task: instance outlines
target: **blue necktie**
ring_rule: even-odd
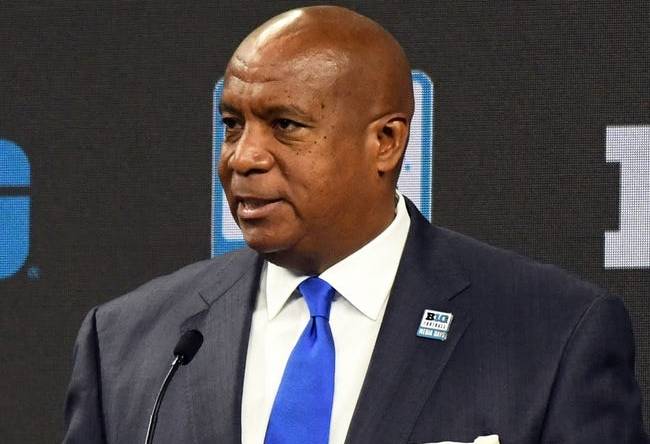
[[[335,354],[334,343],[329,323],[329,316],[334,290],[328,283],[317,277],[310,277],[301,283],[298,288],[308,305],[311,318],[289,357],[272,409],[265,438],[265,444],[328,444],[334,386]]]

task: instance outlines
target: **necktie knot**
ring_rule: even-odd
[[[321,317],[329,319],[330,310],[333,297],[335,290],[325,281],[315,276],[305,279],[298,287],[300,292],[306,300],[310,313],[310,317]]]

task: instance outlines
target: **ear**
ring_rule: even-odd
[[[409,120],[407,115],[402,113],[393,113],[381,117],[370,124],[369,129],[369,141],[373,149],[373,153],[375,157],[377,170],[380,175],[389,174],[393,174],[395,178],[399,175],[399,170],[409,137]]]

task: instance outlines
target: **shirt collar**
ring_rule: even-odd
[[[376,237],[361,248],[324,271],[320,277],[326,281],[342,296],[356,308],[369,318],[377,320],[391,289],[410,227],[410,220],[403,196],[397,191],[398,201],[396,207],[396,216],[388,227]],[[309,276],[297,274],[288,269],[266,262],[266,280],[265,284],[268,319],[273,319],[281,310],[298,285]]]

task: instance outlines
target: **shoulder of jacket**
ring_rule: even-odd
[[[116,310],[127,310],[145,305],[150,307],[165,303],[170,298],[181,297],[198,290],[208,281],[232,278],[244,269],[251,266],[259,259],[259,255],[254,251],[248,248],[243,248],[217,257],[196,262],[185,266],[169,274],[157,277],[145,283],[133,290],[125,294],[100,305],[97,309],[98,313],[112,312]]]

